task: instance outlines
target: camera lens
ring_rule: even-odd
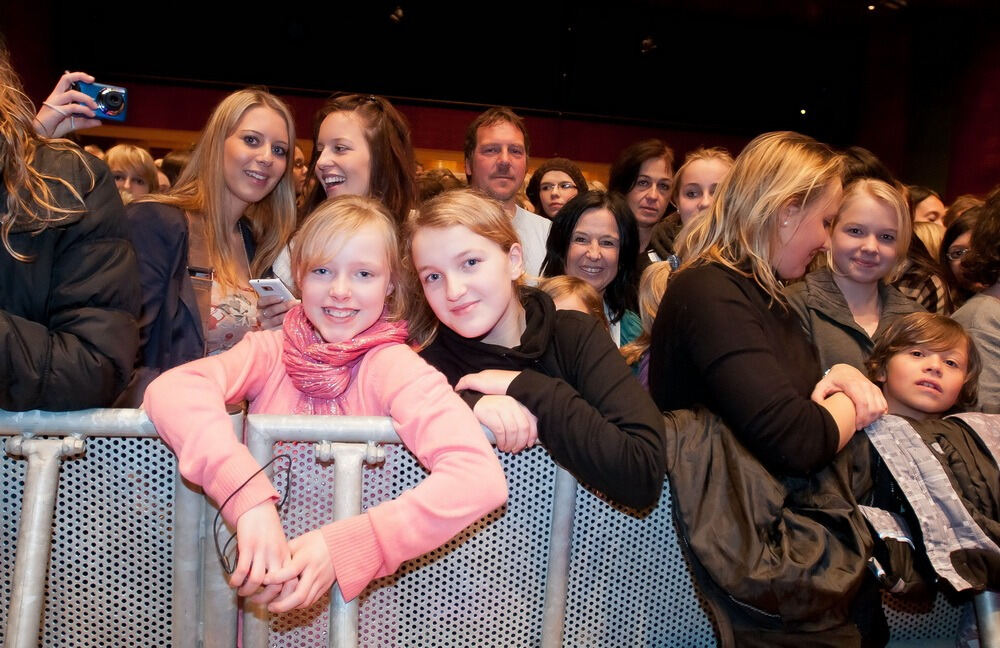
[[[105,89],[100,92],[97,98],[100,108],[109,115],[115,115],[121,112],[124,105],[124,97],[122,93],[116,90]]]

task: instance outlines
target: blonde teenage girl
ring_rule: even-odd
[[[831,226],[828,266],[807,275],[804,281],[784,289],[789,304],[799,317],[806,334],[818,350],[821,367],[825,369],[839,363],[849,364],[862,372],[876,340],[896,318],[908,313],[923,311],[922,307],[887,283],[886,279],[905,261],[910,237],[911,222],[903,196],[896,188],[880,180],[860,179],[846,188],[843,201]]]

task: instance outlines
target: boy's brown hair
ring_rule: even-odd
[[[980,357],[972,339],[960,324],[948,317],[932,313],[921,312],[907,314],[894,322],[879,339],[866,363],[869,379],[883,386],[889,360],[894,356],[916,346],[925,346],[938,352],[958,347],[963,340],[967,350],[968,364],[965,379],[957,401],[954,405],[960,408],[968,408],[974,405],[977,399],[978,381],[982,366]]]

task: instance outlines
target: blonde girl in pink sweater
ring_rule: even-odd
[[[235,527],[238,557],[229,585],[276,613],[310,606],[337,581],[346,601],[355,598],[371,580],[391,573],[404,561],[437,548],[469,524],[507,501],[506,482],[501,468],[474,415],[440,374],[405,345],[407,326],[400,318],[406,300],[393,218],[381,204],[369,198],[346,196],[325,201],[308,219],[292,242],[292,266],[303,303],[289,310],[281,330],[250,333],[230,351],[176,367],[155,380],[146,391],[144,407],[164,441],[177,453],[179,471],[220,505],[224,519]],[[275,505],[279,495],[246,448],[233,436],[225,404],[249,400],[249,413],[370,415],[391,417],[403,442],[432,473],[416,487],[353,518],[330,523],[287,542]]]

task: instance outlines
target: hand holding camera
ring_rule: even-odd
[[[44,101],[34,121],[35,130],[41,135],[48,137],[60,137],[72,131],[100,126],[102,119],[121,121],[125,119],[126,93],[124,88],[94,83],[94,77],[84,72],[67,72],[58,81],[49,97]]]

